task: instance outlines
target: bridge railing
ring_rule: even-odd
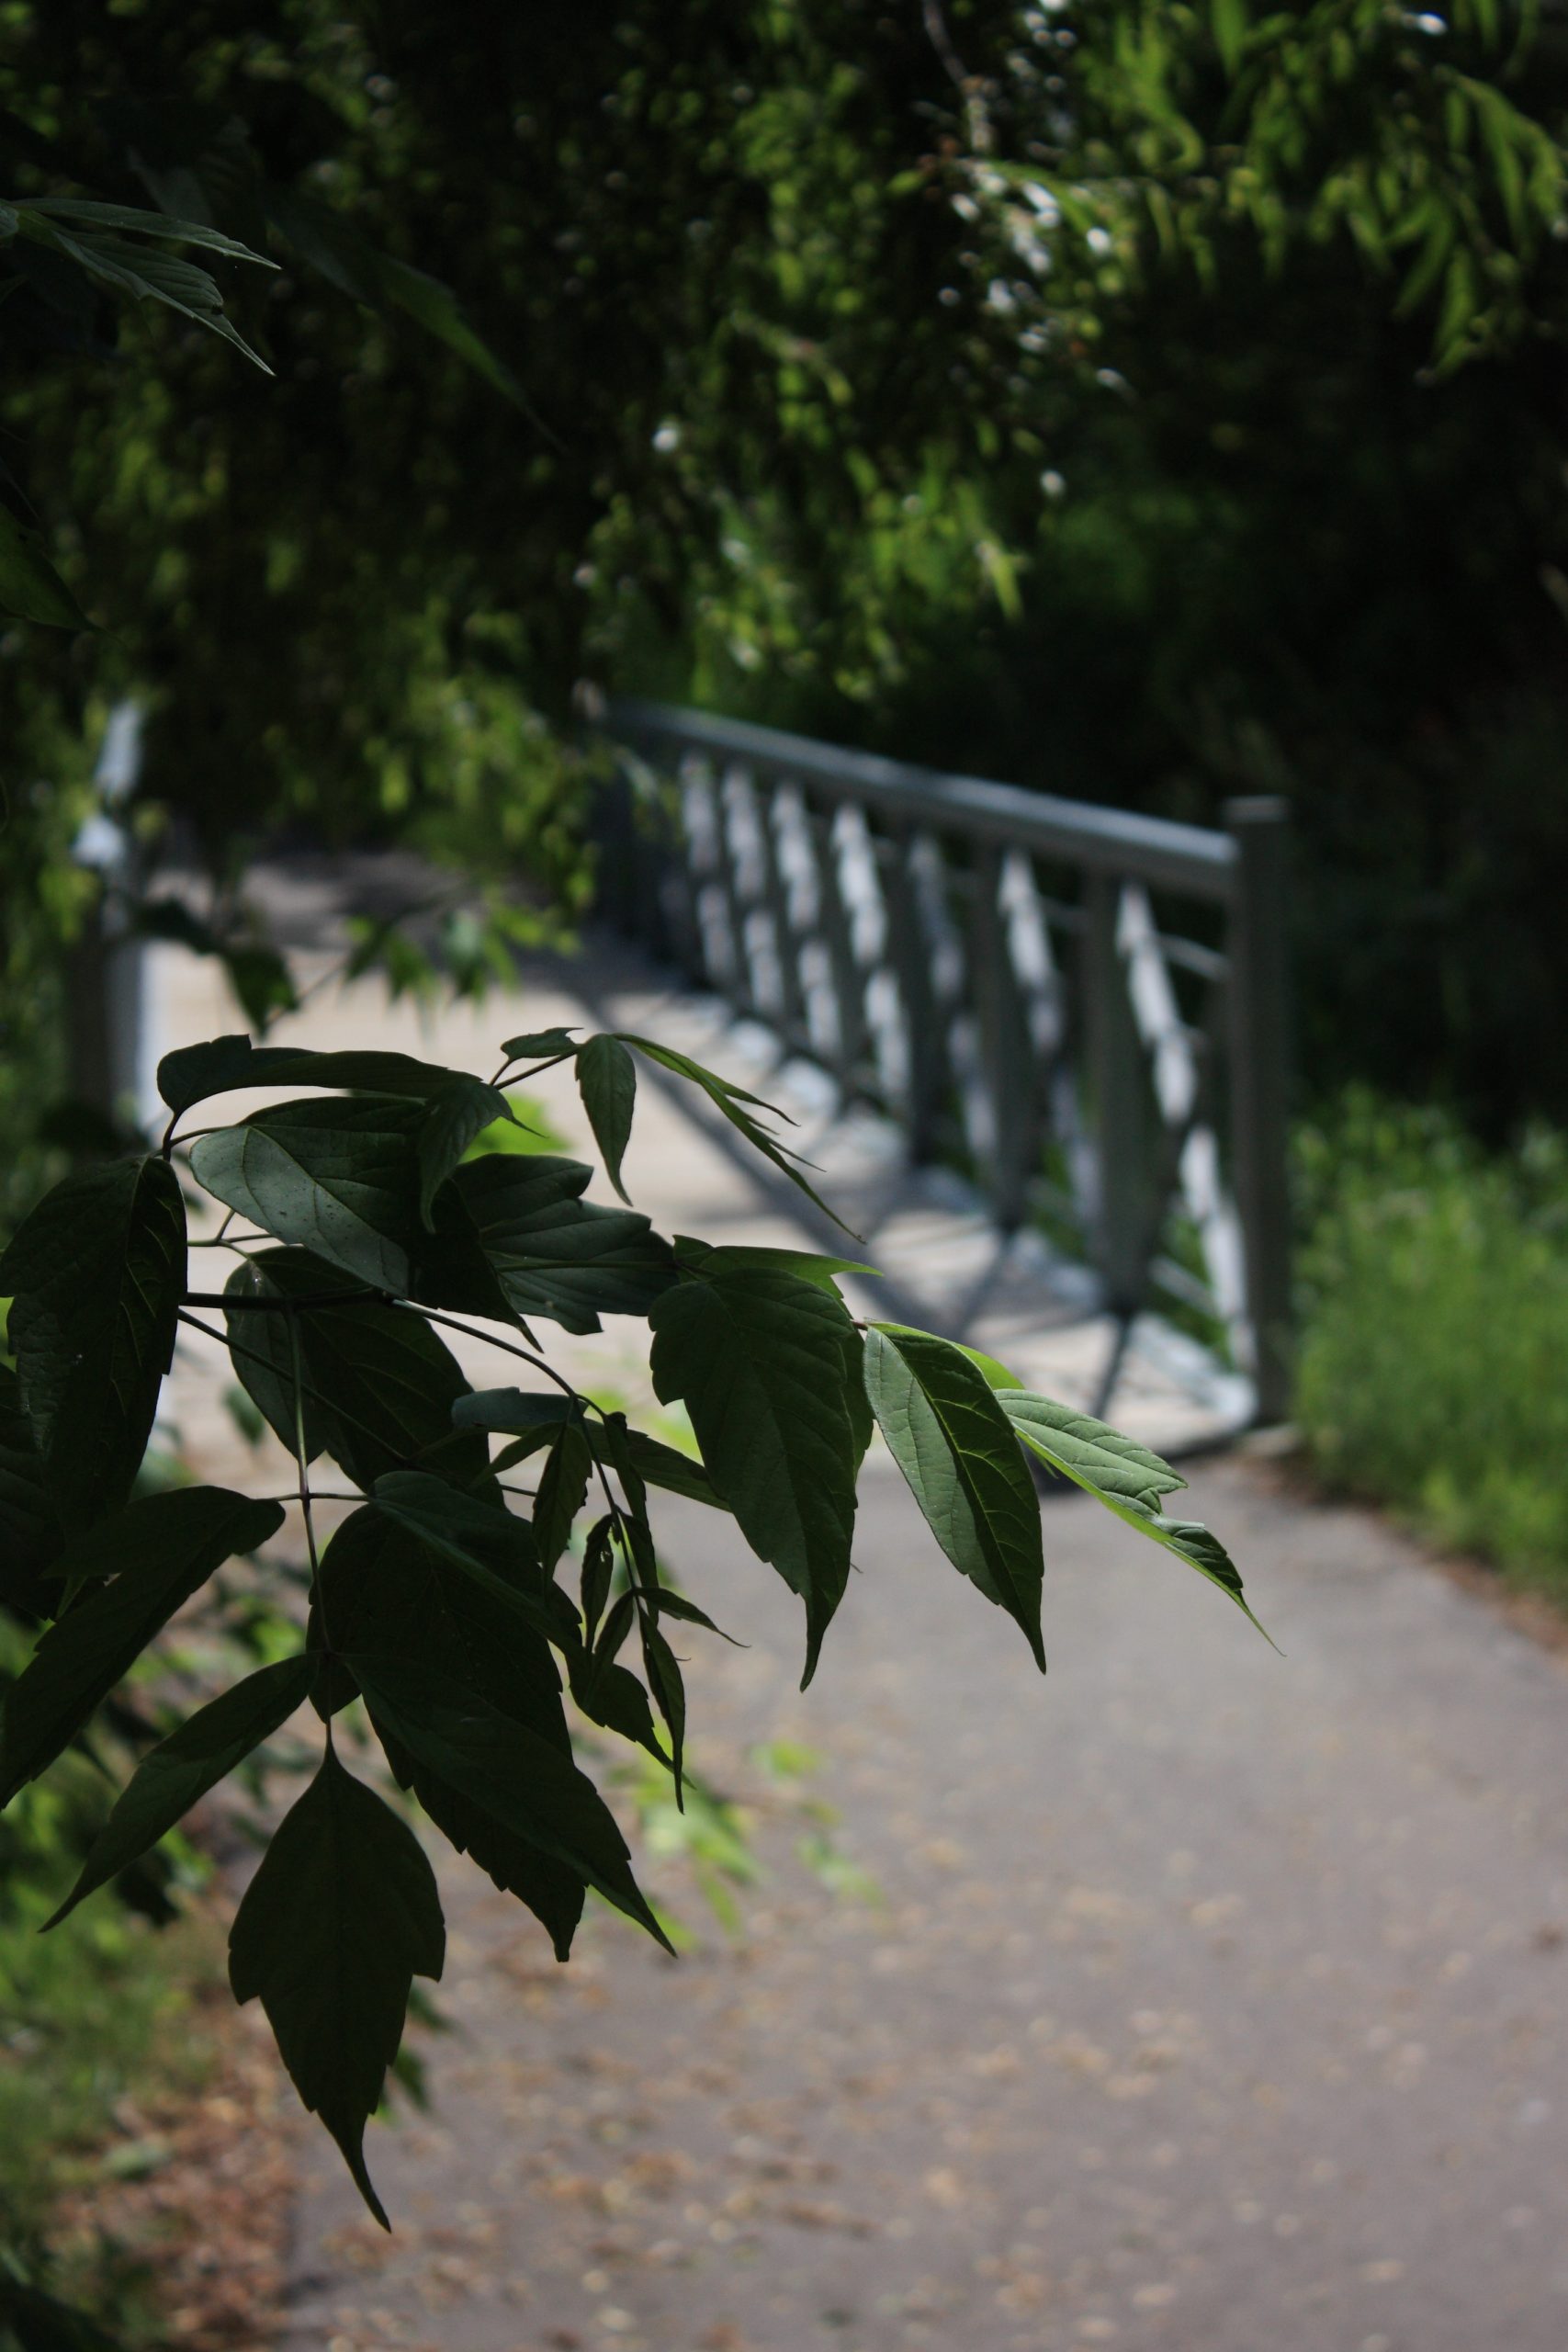
[[[610,705],[604,724],[620,754],[601,838],[601,911],[625,930],[835,1076],[846,1100],[873,1103],[900,1123],[913,1161],[950,1160],[975,1178],[1004,1228],[1033,1220],[1098,1272],[1103,1300],[1124,1333],[1142,1308],[1176,1304],[1219,1333],[1253,1384],[1259,1419],[1287,1410],[1290,1295],[1287,1137],[1286,807],[1276,799],[1233,799],[1217,831],[931,770],[694,711],[623,699]]]

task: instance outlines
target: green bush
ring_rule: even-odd
[[[1317,1472],[1334,1487],[1390,1503],[1440,1544],[1482,1555],[1516,1580],[1543,1588],[1568,1603],[1568,1139],[1538,1129],[1508,1158],[1486,1158],[1445,1113],[1394,1109],[1357,1094],[1335,1119],[1303,1136],[1300,1154],[1309,1231],[1303,1266],[1305,1297],[1296,1413]]]

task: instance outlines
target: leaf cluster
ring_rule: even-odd
[[[134,1485],[181,1324],[220,1336],[243,1389],[292,1458],[310,1567],[308,1618],[293,1646],[198,1708],[142,1757],[105,1821],[57,1917],[127,1871],[305,1708],[322,1724],[320,1768],[276,1828],[232,1924],[230,1974],[237,1999],[260,1998],[300,2097],[330,2130],[377,2217],[362,2141],[398,2051],[414,1978],[440,1976],[445,1937],[434,1876],[409,1807],[534,1914],[564,1960],[591,1892],[664,1941],[614,1813],[576,1754],[570,1713],[643,1751],[682,1793],[687,1706],[676,1636],[715,1625],[670,1577],[649,1506],[653,1488],[717,1510],[804,1603],[807,1681],[850,1579],[860,1471],[877,1426],[953,1565],[1019,1625],[1042,1668],[1043,1539],[1030,1456],[1073,1481],[1242,1601],[1236,1571],[1209,1532],[1163,1516],[1178,1476],[1146,1451],[1014,1384],[1004,1368],[931,1334],[853,1318],[839,1291],[844,1259],[660,1236],[626,1198],[639,1061],[697,1087],[770,1161],[810,1190],[762,1101],[646,1038],[554,1030],[509,1039],[492,1081],[389,1052],[308,1053],[227,1036],[167,1056],[158,1080],[170,1116],[163,1148],[69,1177],[41,1202],[0,1260],[16,1365],[0,1385],[0,1598],[50,1621],[0,1708],[0,1801],[10,1802],[59,1758],[168,1623],[236,1557],[265,1585],[286,1512],[278,1501],[200,1485],[147,1495]],[[549,1362],[536,1325],[592,1334],[606,1314],[647,1319],[656,1394],[689,1412],[695,1458],[593,1403]],[[620,1205],[585,1199],[593,1170],[557,1154],[488,1148],[512,1115],[503,1083],[570,1064]],[[199,1190],[226,1212],[216,1243],[236,1261],[220,1291],[191,1285],[187,1203]],[[446,1333],[480,1337],[526,1368],[518,1386],[476,1390]],[[318,1543],[312,1475],[324,1455],[353,1491],[351,1512]],[[344,1759],[347,1710],[377,1742],[378,1788]],[[186,1125],[239,1089],[274,1097],[229,1125]]]

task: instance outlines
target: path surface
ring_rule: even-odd
[[[694,1757],[712,1781],[752,1803],[765,1875],[727,1936],[673,1861],[648,1870],[695,1939],[679,1964],[601,1912],[569,1968],[557,1969],[532,1922],[465,1869],[450,1872],[449,2035],[427,2044],[434,2109],[372,2135],[371,2164],[399,2227],[389,2241],[365,2220],[324,2139],[303,2139],[291,2352],[1563,2352],[1568,2322],[1568,1678],[1561,1664],[1364,1516],[1303,1506],[1235,1461],[1194,1470],[1192,1506],[1226,1535],[1285,1657],[1272,1655],[1213,1591],[1078,1500],[1047,1505],[1049,1679],[1039,1680],[1015,1632],[946,1569],[885,1458],[867,1468],[855,1578],[810,1692],[800,1695],[798,1606],[705,1512],[671,1503],[667,1546],[691,1589],[749,1649],[690,1645]],[[653,1132],[631,1174],[660,1223],[789,1236],[700,1130]],[[838,1806],[837,1847],[880,1891],[833,1893],[797,1859],[801,1793],[758,1765],[758,1744],[792,1740],[824,1758],[804,1790]],[[163,998],[171,1033],[234,1025],[168,967]],[[178,1405],[197,1442],[232,1476],[235,1442],[200,1403],[187,1359]],[[436,1046],[481,1064],[503,1017],[444,1020]],[[340,1011],[384,1044],[419,1044],[364,994]],[[342,1043],[344,1022],[323,1003],[310,1031]],[[637,1365],[618,1339],[615,1378],[635,1389]]]

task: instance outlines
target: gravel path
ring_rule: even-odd
[[[302,2140],[292,2328],[280,2352],[817,2352],[953,2351],[1563,2352],[1568,2327],[1568,1690],[1562,1663],[1365,1515],[1310,1507],[1236,1460],[1194,1472],[1192,1506],[1228,1539],[1284,1657],[1269,1650],[1215,1592],[1078,1499],[1047,1505],[1049,1679],[1040,1681],[1015,1631],[946,1569],[885,1458],[868,1468],[855,1579],[811,1691],[800,1695],[798,1605],[704,1511],[668,1505],[668,1549],[691,1589],[749,1649],[690,1641],[694,1762],[718,1786],[750,1802],[764,1875],[726,1934],[672,1860],[647,1871],[694,1935],[678,1964],[602,1911],[561,1970],[531,1921],[465,1869],[450,1872],[452,1952],[441,1996],[454,2030],[426,2044],[434,2106],[371,2136],[370,2163],[399,2227],[389,2241],[368,2223],[324,2139]],[[838,1807],[837,1849],[876,1885],[833,1891],[796,1856],[812,1795]],[[642,1198],[661,1218],[716,1182],[697,1136]],[[761,1770],[755,1748],[801,1741],[824,1759],[798,1792]]]

